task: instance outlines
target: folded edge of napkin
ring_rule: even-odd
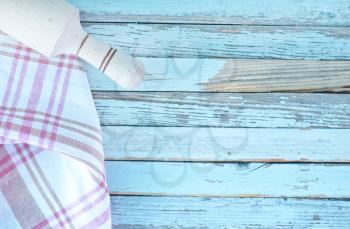
[[[109,193],[106,182],[102,141],[99,121],[83,66],[74,55],[62,55],[58,57],[49,59],[0,32],[0,183],[0,228],[67,228],[111,228]]]

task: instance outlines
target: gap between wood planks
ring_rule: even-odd
[[[229,195],[221,195],[194,194],[190,194],[186,195],[182,194],[176,195],[177,194],[157,193],[146,193],[140,194],[139,192],[133,193],[122,193],[110,192],[109,194],[111,198],[116,197],[150,197],[167,198],[171,197],[172,198],[178,198],[182,197],[187,198],[212,198],[233,199],[265,199],[286,200],[290,199],[299,200],[309,200],[332,201],[343,201],[350,202],[350,197],[345,198],[341,197],[337,198],[338,197],[316,196],[309,196],[301,197],[289,195],[287,196],[271,196],[256,194]]]
[[[166,162],[173,163],[190,163],[213,164],[223,164],[227,163],[236,164],[243,164],[261,163],[265,164],[261,166],[272,164],[299,164],[304,165],[311,164],[334,165],[346,165],[350,164],[350,160],[348,161],[342,160],[344,161],[318,161],[304,160],[272,159],[254,159],[232,160],[219,161],[197,160],[184,160],[182,161],[178,160],[174,160],[148,159],[130,158],[120,159],[106,158],[105,161],[111,162],[115,161],[124,162],[151,162],[168,163]]]
[[[274,200],[274,199],[283,201],[292,200],[300,201],[304,200],[308,200],[313,201],[313,200],[328,201],[332,201],[336,202],[340,201],[344,201],[350,204],[350,198],[315,198],[295,197],[261,197],[257,198],[253,198],[251,199],[262,200],[264,199],[269,200]],[[163,199],[170,198],[177,198],[192,199],[190,198],[199,199],[220,199],[220,197],[207,197],[209,198],[203,197],[198,197],[170,196],[148,195],[147,196],[143,195],[140,195],[136,194],[132,195],[112,194],[112,192],[109,196],[119,198],[117,197],[124,198],[122,197],[129,198],[134,198],[132,197],[139,198],[145,198],[149,197],[160,198],[165,198]],[[231,197],[221,197],[224,199],[233,198],[231,199],[235,199],[237,198]],[[250,199],[252,197],[241,197],[241,198],[246,199],[246,198]],[[239,198],[236,199],[240,199],[240,198]]]

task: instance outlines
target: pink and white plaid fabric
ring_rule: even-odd
[[[109,193],[106,183],[103,152],[99,121],[96,112],[86,76],[82,66],[75,56],[67,56],[63,55],[50,60],[12,39],[0,32],[0,207],[0,228],[111,228]]]

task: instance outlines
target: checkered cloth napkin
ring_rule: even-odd
[[[0,32],[0,228],[111,228],[109,193],[106,184],[103,157],[103,152],[99,121],[96,112],[85,73],[82,66],[74,56],[62,55],[52,59],[48,59],[5,35]]]

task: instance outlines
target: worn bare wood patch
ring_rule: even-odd
[[[248,60],[232,60],[226,62],[222,69],[216,75],[209,79],[207,83],[204,83],[205,90],[214,91],[243,92],[262,92],[285,91],[349,91],[350,79],[350,62],[344,61],[309,61],[287,60],[282,61],[278,60],[258,60],[254,61]]]
[[[296,60],[266,60],[232,59],[228,60],[222,59],[208,59],[204,58],[200,59],[164,58],[140,58],[143,62],[147,71],[145,79],[142,85],[134,90],[141,91],[206,91],[210,92],[214,91],[239,92],[269,92],[273,91],[318,92],[322,91],[333,92],[345,92],[350,91],[349,84],[350,86],[350,62],[346,61],[318,61]],[[110,91],[123,90],[117,86],[114,82],[92,67],[88,65],[86,65],[91,86],[93,90],[99,90]]]

